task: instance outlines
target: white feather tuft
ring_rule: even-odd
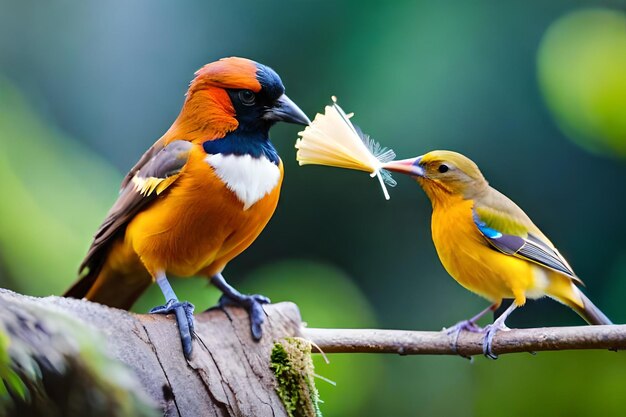
[[[395,158],[395,152],[381,145],[364,133],[349,120],[354,113],[346,114],[336,102],[336,97],[332,96],[333,104],[325,107],[324,114],[317,114],[312,123],[303,131],[298,133],[300,137],[296,142],[297,153],[296,157],[300,165],[313,164],[365,171],[378,178],[386,200],[390,198],[385,184],[393,187],[397,184],[389,172],[381,168],[384,163],[389,162]]]

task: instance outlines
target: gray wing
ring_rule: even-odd
[[[132,167],[123,180],[120,188],[120,192],[130,183],[137,172],[143,167],[158,153],[165,147],[163,139],[160,139],[152,145],[140,158],[136,164]]]

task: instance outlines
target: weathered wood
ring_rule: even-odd
[[[131,368],[148,395],[163,409],[166,416],[288,416],[275,390],[276,382],[269,361],[274,342],[285,337],[298,335],[301,324],[299,311],[293,303],[283,303],[265,306],[267,318],[263,328],[264,336],[260,342],[253,341],[250,335],[249,321],[246,312],[237,308],[229,308],[225,311],[215,309],[196,315],[196,335],[192,359],[187,363],[182,353],[180,340],[173,316],[149,315],[139,315],[85,301],[55,297],[37,298],[27,297],[0,289],[0,305],[34,303],[59,309],[93,326],[106,336],[110,354]]]
[[[444,331],[436,332],[366,329],[323,329],[303,328],[298,309],[292,302],[264,306],[267,317],[262,341],[256,342],[251,339],[247,314],[238,308],[215,309],[196,315],[196,335],[193,355],[190,361],[184,359],[174,316],[134,314],[85,301],[55,297],[40,298],[26,297],[0,288],[0,328],[26,338],[31,348],[44,354],[52,349],[49,344],[69,333],[67,326],[54,326],[62,317],[54,314],[63,313],[91,326],[105,336],[107,352],[131,369],[140,384],[128,384],[129,388],[141,386],[146,398],[151,398],[165,416],[282,416],[288,415],[276,391],[276,381],[270,366],[270,355],[275,342],[294,335],[304,337],[327,353],[370,353],[471,355],[482,354],[482,334],[462,332],[455,347],[453,338]],[[494,337],[493,349],[496,354],[574,349],[626,349],[626,325],[518,329],[499,333]],[[61,355],[75,355],[80,351],[73,347],[72,335],[60,345]]]

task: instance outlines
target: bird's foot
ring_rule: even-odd
[[[483,330],[485,334],[483,341],[483,353],[486,357],[494,360],[498,358],[498,355],[493,352],[492,347],[493,339],[495,335],[498,331],[509,331],[510,329],[505,325],[503,321],[496,320],[493,324],[486,326]]]
[[[236,306],[244,308],[249,314],[251,325],[251,332],[254,339],[258,341],[262,336],[262,325],[265,320],[265,313],[262,306],[264,304],[269,304],[271,300],[267,297],[259,294],[247,295],[238,293],[234,294],[223,294],[220,298],[218,304],[220,308],[227,306]]]
[[[223,294],[219,301],[219,306],[223,308],[224,306],[231,305],[242,307],[248,312],[250,319],[252,336],[257,341],[261,339],[262,335],[262,325],[265,320],[265,314],[262,305],[270,303],[269,298],[261,295],[248,295],[242,294],[226,282],[221,272],[211,277],[211,281],[217,288],[221,290]]]
[[[447,335],[452,336],[453,340],[451,346],[454,352],[458,354],[458,340],[459,336],[462,331],[466,331],[474,333],[478,333],[484,330],[471,319],[469,320],[464,320],[457,323],[449,328],[444,328],[443,331],[445,331]]]
[[[194,309],[194,305],[186,301],[181,302],[176,299],[169,299],[165,305],[155,307],[150,310],[149,314],[167,314],[174,313],[176,318],[184,354],[187,359],[190,358],[192,351],[192,336],[194,332],[194,318],[193,313]]]
[[[462,331],[466,331],[474,333],[478,333],[484,330],[479,326],[472,320],[464,320],[457,323],[449,328],[444,328],[445,332],[449,335],[457,334]]]

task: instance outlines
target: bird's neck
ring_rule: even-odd
[[[479,198],[488,190],[488,183],[486,182],[479,184],[475,184],[471,187],[465,187],[461,189],[455,189],[434,181],[418,177],[418,181],[421,186],[429,198],[432,204],[434,210],[445,210],[462,202]]]
[[[225,90],[216,88],[206,88],[201,90],[190,91],[176,120],[165,134],[164,138],[166,143],[172,140],[184,139],[194,142],[200,143],[208,139],[222,138],[239,127],[235,115],[235,111]]]
[[[211,140],[207,140],[203,142],[203,148],[207,154],[217,154],[242,156],[249,155],[254,158],[259,158],[264,157],[278,166],[280,161],[277,151],[269,140],[268,130],[262,129],[251,131],[239,128],[234,131],[227,134],[223,138]]]
[[[461,194],[453,193],[445,189],[438,184],[428,181],[424,181],[421,185],[431,202],[433,210],[444,210],[453,206],[464,200]]]

